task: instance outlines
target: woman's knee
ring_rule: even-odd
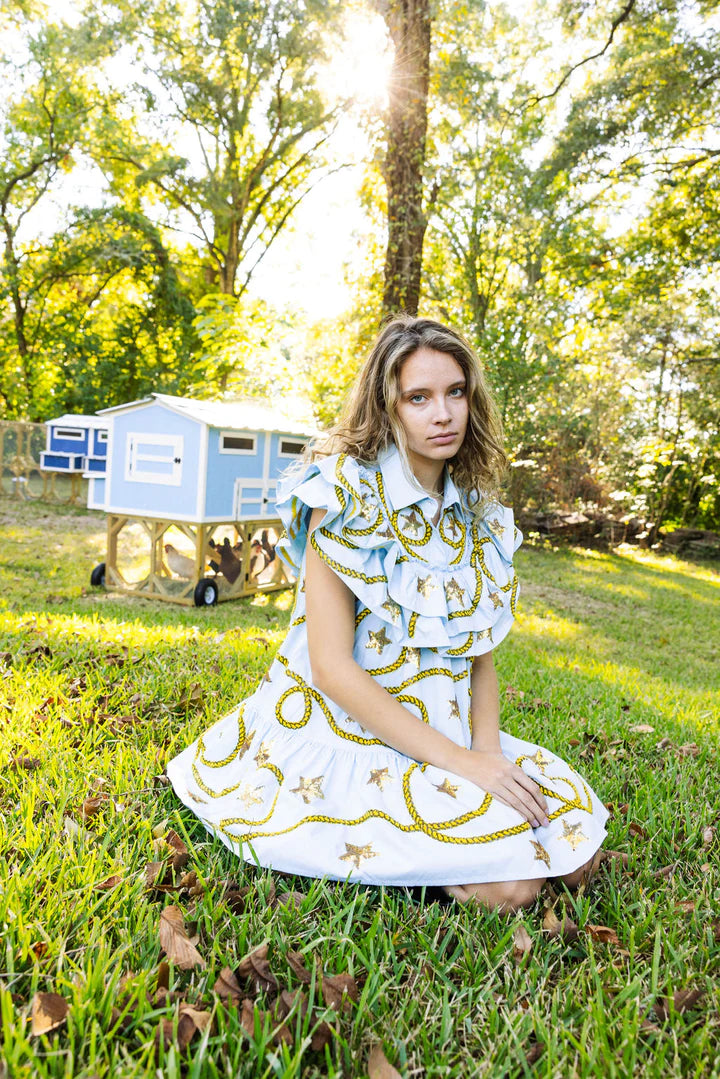
[[[582,884],[587,884],[597,870],[603,859],[603,853],[599,849],[590,859],[576,870],[559,878],[562,883],[567,887],[571,889],[577,888]]]
[[[537,878],[537,879],[503,882],[499,886],[502,892],[502,908],[510,912],[531,906],[537,898],[545,882],[545,878]]]

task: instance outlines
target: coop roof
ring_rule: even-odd
[[[254,401],[203,401],[157,393],[153,393],[148,397],[122,405],[100,410],[100,415],[135,409],[155,401],[176,412],[213,427],[234,430],[249,430],[273,432],[310,436],[314,433],[312,424],[290,417],[278,410]]]
[[[93,429],[106,429],[108,425],[107,421],[96,415],[64,414],[62,416],[45,421],[47,425],[57,426],[61,425],[66,426],[81,427]]]

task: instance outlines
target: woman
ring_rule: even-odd
[[[498,690],[491,649],[506,635],[514,617],[518,586],[511,559],[521,540],[511,511],[494,500],[505,461],[498,416],[472,349],[458,333],[432,320],[402,317],[386,324],[359,376],[343,417],[311,462],[284,480],[277,501],[288,535],[277,548],[299,574],[290,632],[257,691],[171,762],[167,771],[180,798],[233,850],[260,865],[293,873],[387,885],[440,885],[458,899],[510,911],[532,902],[549,876],[574,887],[592,872],[605,831],[606,809],[579,775],[549,750],[500,732]]]

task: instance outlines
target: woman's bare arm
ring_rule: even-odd
[[[352,592],[322,560],[308,541],[305,587],[307,632],[310,663],[315,686],[376,737],[412,759],[424,761],[468,779],[513,807],[532,823],[545,817],[544,799],[533,782],[518,768],[500,755],[478,753],[460,746],[412,714],[353,659],[355,632],[355,601]],[[324,510],[313,510],[310,529],[316,528],[324,516]]]
[[[498,683],[492,653],[488,652],[474,658],[472,667],[471,678],[472,695],[471,702],[472,734],[472,750],[500,753],[499,724],[499,706]]]

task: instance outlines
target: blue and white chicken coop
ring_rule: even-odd
[[[77,502],[81,492],[81,479],[89,479],[89,500],[93,498],[93,488],[96,476],[104,476],[107,461],[108,433],[108,422],[96,415],[65,414],[55,419],[46,421],[46,449],[40,453],[40,469],[54,484],[57,477],[65,476],[70,478],[70,503]]]
[[[108,512],[107,561],[94,569],[90,582],[179,603],[204,605],[290,584],[275,550],[279,527],[274,496],[279,473],[301,456],[311,436],[307,425],[291,421],[277,411],[254,402],[207,402],[155,393],[144,399],[100,411],[98,418],[108,429],[107,473],[92,477],[88,506]],[[150,541],[146,557],[138,554],[137,529]],[[128,540],[132,528],[137,536],[134,544]]]

